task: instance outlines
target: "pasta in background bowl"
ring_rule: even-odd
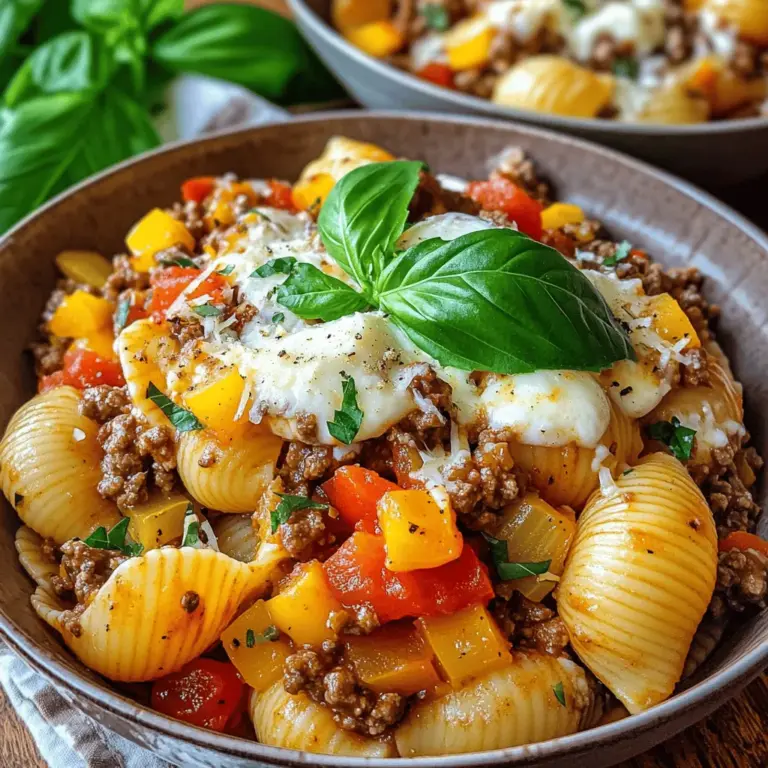
[[[10,234],[0,248],[3,290],[30,291],[25,302],[2,301],[4,320],[20,330],[4,341],[3,420],[32,393],[20,357],[54,277],[53,257],[68,276],[92,285],[108,277],[94,256],[70,255],[74,248],[116,252],[126,231],[133,274],[150,268],[151,295],[126,272],[111,276],[100,296],[82,288],[57,296],[45,321],[56,337],[79,335],[57,379],[56,342],[42,351],[43,390],[12,417],[0,451],[3,490],[27,525],[18,529],[10,512],[2,518],[8,589],[0,599],[2,634],[29,662],[69,690],[77,704],[117,730],[167,756],[185,754],[201,764],[237,765],[247,758],[287,765],[295,758],[278,747],[336,754],[311,757],[316,764],[358,765],[357,757],[416,756],[426,766],[451,760],[443,754],[510,748],[461,758],[463,764],[565,764],[581,754],[600,766],[631,755],[692,722],[758,672],[765,659],[765,612],[733,627],[713,659],[694,672],[723,635],[721,622],[702,619],[715,586],[716,539],[753,524],[758,507],[727,508],[753,484],[758,463],[743,451],[742,394],[730,369],[744,382],[747,407],[765,396],[754,362],[764,348],[765,311],[758,301],[766,241],[758,232],[705,196],[621,157],[562,137],[475,120],[331,115],[226,135],[163,151],[111,172],[58,200]],[[405,173],[419,189],[411,205],[411,227],[396,245],[404,260],[436,233],[454,249],[521,244],[557,265],[575,257],[603,304],[593,305],[625,323],[611,331],[610,376],[538,371],[505,379],[503,361],[486,364],[499,372],[481,383],[484,420],[515,425],[517,438],[478,442],[461,413],[475,401],[453,377],[454,409],[438,396],[447,368],[398,390],[398,366],[422,365],[424,358],[341,286],[330,283],[356,313],[299,323],[286,287],[301,288],[286,253],[344,285],[344,273],[316,241],[301,241],[321,199],[331,213],[341,202],[333,181]],[[157,680],[151,702],[165,712],[174,692],[161,682],[222,637],[223,649],[253,689],[248,713],[263,744],[197,729],[145,709],[147,689],[133,686],[131,700],[79,666],[28,606],[33,582],[12,564],[13,540],[24,568],[37,584],[33,606],[84,663],[113,681]],[[357,673],[356,695],[378,695],[391,714],[369,712],[365,731],[332,700],[308,698],[307,677],[275,678],[283,660],[298,673],[302,642],[316,647],[337,633]],[[374,617],[357,612],[360,635],[344,635],[340,605],[357,606],[344,572],[383,535],[390,578],[430,578],[430,602],[412,592],[408,606],[368,594]],[[269,400],[289,393],[278,362],[288,355],[300,372],[312,335],[335,331],[361,346],[339,372],[295,392],[320,409],[311,421]],[[379,504],[380,529],[344,530],[357,471],[388,470],[364,453],[391,424],[395,475]],[[479,502],[451,485],[445,469],[466,428],[473,461],[496,455],[499,501]],[[576,420],[574,408],[537,411],[554,432],[540,445],[509,404],[546,391],[555,399],[577,397],[589,419]],[[75,610],[50,588],[59,566],[49,560],[63,544],[67,574],[82,556],[94,558],[97,577],[73,584],[83,607]],[[700,295],[694,273],[675,279],[649,264],[646,251],[671,264],[697,263],[718,277],[706,295],[722,308],[716,345],[708,326],[716,311]],[[376,682],[388,667],[367,668],[370,643],[410,660],[408,678]],[[258,380],[260,424],[241,417],[251,355],[271,376]],[[103,301],[120,330],[115,366],[86,366],[88,351],[105,361]],[[430,503],[443,510],[442,534],[428,548],[408,546],[408,527],[434,531]],[[392,388],[379,405],[365,354],[389,361]],[[93,502],[73,506],[43,481],[46,468],[51,482],[99,489]],[[331,502],[341,515],[332,541],[312,534]],[[728,588],[721,609],[759,608],[761,598]],[[90,383],[121,385],[124,375],[136,415],[125,418],[121,390],[77,391]],[[234,283],[260,311],[230,321]],[[173,217],[161,213],[189,177],[184,199],[203,202]],[[634,716],[589,731],[617,698]],[[391,274],[369,298],[398,314]],[[145,464],[118,467],[129,428]],[[85,468],[103,451],[100,478],[59,465],[76,453]],[[457,618],[471,652],[460,662],[449,655]],[[706,480],[714,462],[736,462],[723,480],[730,490]],[[223,174],[236,168],[241,179],[301,179],[291,191],[280,183],[237,182]],[[556,525],[540,552],[529,545],[547,519]],[[548,453],[562,452],[557,433],[573,441],[561,470]],[[487,615],[489,574],[504,612]],[[727,288],[730,275],[751,275],[744,296]],[[169,248],[156,263],[144,242],[160,237]],[[757,448],[765,448],[765,422],[748,420]],[[228,656],[208,653],[200,669],[216,672]],[[443,183],[397,157],[426,160]],[[228,713],[209,712],[199,723],[221,729]],[[643,351],[657,345],[654,371],[643,374]],[[638,622],[647,603],[676,605]],[[439,598],[443,568],[452,568],[451,593]],[[510,144],[524,149],[503,156],[500,174],[483,181]],[[638,362],[625,361],[624,333],[632,337]],[[594,563],[617,574],[615,581],[595,580]],[[478,576],[459,589],[455,580],[463,567]],[[317,461],[335,441],[336,465]],[[224,677],[222,691],[242,690],[242,682]],[[571,365],[598,353],[590,341]],[[666,702],[685,665],[689,679]],[[603,219],[613,239],[601,235],[590,217]],[[414,631],[394,618],[420,615]],[[29,280],[27,255],[36,257],[36,280]],[[552,631],[537,630],[531,605]],[[364,451],[346,457],[357,433]],[[176,316],[171,333],[157,313]],[[479,180],[461,196],[462,178]],[[423,412],[419,427],[402,419]],[[597,677],[617,697],[606,699]],[[225,514],[200,514],[201,505]]]

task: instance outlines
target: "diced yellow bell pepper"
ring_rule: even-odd
[[[391,0],[333,0],[331,8],[331,15],[334,26],[342,32],[346,30],[389,18],[391,11]]]
[[[558,229],[570,224],[576,225],[581,223],[585,220],[585,215],[582,209],[577,205],[565,203],[554,203],[543,210],[541,214],[542,225],[545,230],[550,229]]]
[[[756,482],[757,477],[754,471],[748,462],[744,451],[739,451],[735,456],[734,461],[739,478],[746,487],[749,488]]]
[[[385,564],[390,571],[407,571],[437,567],[460,557],[463,545],[463,538],[456,525],[456,517],[444,488],[437,488],[434,493],[424,490],[408,490],[390,491],[381,498],[378,505],[378,520],[384,537],[387,556]]]
[[[113,332],[109,327],[93,333],[85,339],[78,339],[75,343],[76,347],[90,350],[106,360],[116,359],[116,354],[114,350],[114,344],[115,338]]]
[[[49,329],[52,334],[61,337],[73,337],[78,338],[89,337],[112,326],[112,319],[113,305],[105,299],[92,295],[85,291],[77,290],[66,297],[55,311],[49,323]]]
[[[142,504],[125,510],[130,519],[129,532],[132,538],[143,545],[145,552],[160,547],[182,537],[183,531],[185,514],[190,500],[181,494],[175,493],[169,496],[159,495]]]
[[[194,250],[195,242],[194,238],[183,224],[161,209],[155,208],[136,223],[126,238],[126,243],[133,256],[132,263],[133,269],[140,272],[147,272],[155,266],[154,256],[159,251],[180,244],[190,252]]]
[[[96,252],[90,251],[69,250],[60,252],[55,259],[58,268],[65,276],[79,283],[84,283],[96,288],[102,288],[112,271],[112,265],[105,257]]]
[[[405,39],[403,35],[390,20],[381,20],[353,28],[343,30],[344,37],[354,45],[369,55],[378,58],[384,58],[396,52],[403,46]]]
[[[423,617],[417,620],[417,626],[431,647],[446,678],[454,688],[458,688],[471,679],[511,663],[509,644],[487,609],[481,605],[474,605],[452,614],[443,616]]]
[[[235,416],[239,407],[244,388],[244,380],[237,369],[233,367],[225,375],[211,383],[200,386],[192,385],[184,394],[184,400],[186,405],[202,423],[222,437],[231,436],[242,431],[242,427],[248,423],[247,408],[236,422]]]
[[[292,653],[291,644],[282,636],[275,640],[270,640],[274,626],[264,601],[259,600],[235,620],[221,635],[221,640],[226,653],[246,683],[258,692],[264,691],[282,677],[284,660]]]
[[[455,72],[483,66],[489,60],[491,47],[495,32],[487,18],[483,16],[475,16],[461,21],[444,34],[444,43],[449,65]]]
[[[267,601],[267,606],[272,622],[298,645],[307,644],[318,646],[325,640],[335,639],[336,633],[327,626],[330,613],[342,610],[342,607],[330,590],[322,566],[316,559],[307,563],[297,565],[291,574],[286,585],[278,594]]]
[[[350,636],[345,645],[345,656],[352,663],[361,682],[376,692],[396,692],[406,696],[425,690],[433,690],[441,682],[434,665],[434,655],[421,634],[411,625],[406,626],[390,624],[374,631],[371,635],[356,637]]]
[[[576,529],[576,525],[569,509],[562,511],[553,507],[534,493],[529,493],[505,508],[496,537],[507,542],[509,562],[528,563],[551,561],[547,572],[558,576],[562,573],[568,551]],[[556,581],[541,579],[537,576],[530,576],[504,583],[535,602],[540,601],[556,587]]]
[[[327,173],[321,173],[307,179],[298,181],[294,186],[292,192],[292,198],[295,206],[301,210],[307,210],[318,205],[322,205],[335,184],[335,178]]]
[[[650,315],[652,320],[651,329],[663,339],[673,345],[683,338],[689,339],[686,349],[700,348],[701,342],[691,322],[677,301],[669,293],[663,293],[650,298],[645,311],[646,316]]]

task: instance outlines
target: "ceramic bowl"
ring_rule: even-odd
[[[109,254],[121,251],[126,230],[151,207],[168,205],[177,199],[180,182],[187,177],[235,171],[244,176],[295,179],[306,162],[317,156],[330,136],[345,135],[385,146],[395,154],[426,160],[434,169],[466,177],[483,177],[488,159],[513,143],[535,156],[543,173],[555,181],[560,195],[604,221],[618,238],[625,238],[671,265],[694,265],[710,276],[709,297],[722,305],[721,338],[746,389],[749,427],[763,455],[768,448],[768,238],[734,212],[690,186],[631,159],[572,138],[510,123],[471,118],[348,112],[321,114],[286,123],[237,131],[163,149],[103,173],[57,198],[9,232],[0,242],[0,394],[0,431],[14,410],[34,392],[33,374],[23,349],[33,337],[38,316],[55,281],[54,256],[64,248],[87,248]],[[416,759],[406,763],[310,755],[282,750],[188,726],[151,711],[83,667],[37,617],[28,602],[33,586],[18,564],[13,541],[19,520],[3,499],[0,515],[0,636],[34,668],[53,681],[70,701],[101,723],[177,764],[223,768],[260,765],[366,768],[440,768],[478,766],[605,766],[642,752],[705,716],[755,677],[768,662],[768,611],[740,628],[685,691],[641,715],[558,740],[483,754]]]
[[[298,26],[322,59],[358,102],[372,109],[424,110],[465,114],[480,114],[538,125],[575,135],[624,151],[710,188],[745,181],[768,171],[768,116],[684,126],[672,126],[625,123],[604,120],[567,118],[497,105],[487,100],[439,87],[367,55],[346,41],[330,24],[330,0],[287,0]]]

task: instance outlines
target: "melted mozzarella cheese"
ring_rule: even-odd
[[[487,229],[495,228],[494,224],[485,219],[468,214],[453,212],[435,216],[422,220],[405,231],[397,241],[397,249],[402,250],[412,247],[428,239],[437,238],[449,241],[470,233]]]
[[[517,40],[524,42],[531,40],[545,27],[559,32],[566,26],[569,20],[568,12],[561,0],[496,0],[484,6],[483,11],[490,24],[496,28],[512,33]]]

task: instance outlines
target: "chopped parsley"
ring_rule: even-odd
[[[602,263],[603,266],[615,266],[618,262],[627,258],[630,254],[632,247],[628,241],[624,240],[617,247],[615,253],[605,258]]]
[[[563,684],[561,680],[552,687],[554,694],[561,706],[566,707],[566,699]]]
[[[272,323],[275,324],[279,324],[285,321],[285,317],[284,313],[280,312],[277,312],[273,314],[272,319]]]
[[[584,0],[562,0],[562,3],[569,12],[573,20],[576,21],[582,18],[587,13],[587,9]]]
[[[612,64],[612,71],[616,76],[626,78],[633,80],[637,79],[639,72],[639,65],[638,61],[635,57],[627,56],[622,57],[617,57]]]
[[[247,629],[245,641],[247,648],[253,648],[256,644],[278,641],[280,634],[279,630],[273,625],[269,625],[263,632],[256,634],[251,628]]]
[[[342,403],[341,410],[334,411],[334,420],[326,423],[331,435],[345,445],[351,444],[360,429],[363,417],[363,411],[358,407],[356,386],[353,377],[342,374]]]
[[[147,389],[146,395],[153,403],[159,407],[168,419],[179,431],[184,432],[199,430],[203,429],[204,426],[193,413],[172,402],[154,383],[150,382]]]
[[[284,494],[277,494],[280,498],[280,502],[270,515],[271,523],[271,532],[275,533],[281,524],[286,523],[294,512],[304,509],[328,509],[328,505],[323,503],[317,502],[305,496],[299,496]]]
[[[213,305],[207,303],[202,305],[192,307],[193,311],[197,314],[202,317],[211,317],[218,316],[222,313],[221,309]]]
[[[631,468],[624,470],[622,473],[623,476],[626,476],[632,473],[635,470],[632,468]]]
[[[120,521],[111,530],[107,531],[105,527],[101,526],[95,529],[84,541],[86,545],[95,549],[117,550],[130,557],[137,556],[143,551],[143,544],[131,542],[126,542],[126,535],[130,520],[127,516]]]
[[[234,271],[235,265],[233,264],[229,264],[222,269],[217,271],[217,274],[224,276],[229,276]]]
[[[119,300],[114,318],[115,327],[118,332],[124,329],[127,324],[131,303],[130,298],[124,297]]]
[[[179,266],[177,267],[199,269],[199,267],[192,259],[185,257],[176,257],[172,259],[164,259],[160,260],[159,264],[166,267]]]
[[[442,5],[435,3],[424,5],[421,11],[423,17],[426,25],[430,30],[438,32],[444,32],[449,29],[451,21],[450,15],[447,9]]]
[[[507,542],[491,536],[483,532],[483,536],[490,545],[492,559],[498,575],[502,581],[510,581],[531,576],[541,575],[547,572],[551,564],[551,560],[536,562],[509,562],[508,547]]]
[[[194,511],[193,503],[189,503],[185,513],[185,530],[181,546],[184,547],[197,547],[200,543],[200,524]],[[193,515],[195,519],[186,524],[187,518]]]
[[[292,257],[280,257],[271,260],[257,268],[251,273],[250,277],[270,277],[276,274],[281,274],[290,275],[296,263],[296,259]]]
[[[696,434],[696,430],[683,426],[677,417],[673,416],[671,421],[661,421],[651,424],[647,428],[648,435],[653,439],[657,440],[669,447],[673,455],[682,462],[690,459],[693,447],[693,441]]]

